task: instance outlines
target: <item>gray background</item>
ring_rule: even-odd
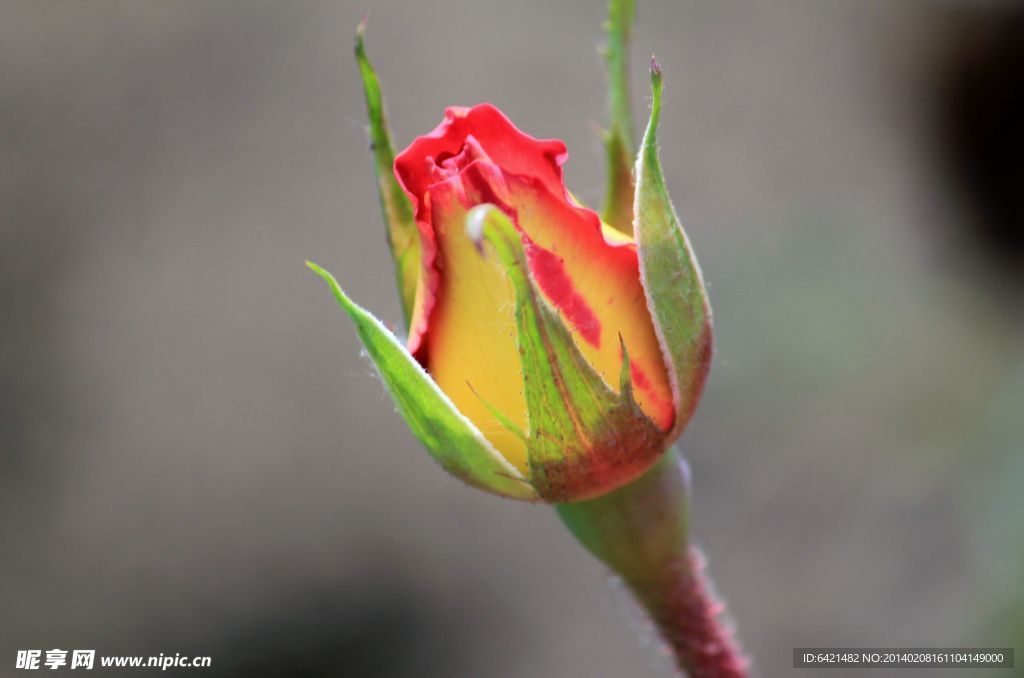
[[[668,664],[628,600],[543,506],[523,506],[464,488],[435,467],[404,427],[361,353],[354,330],[302,261],[310,257],[335,272],[355,298],[394,324],[399,313],[368,157],[361,90],[350,51],[355,25],[369,7],[368,47],[382,77],[398,145],[434,127],[446,105],[493,101],[534,136],[563,138],[570,148],[567,183],[583,201],[599,204],[604,170],[594,126],[604,119],[600,2],[361,1],[278,2],[2,1],[0,17],[0,675],[12,675],[16,649],[95,648],[102,654],[211,654],[215,676],[666,676]],[[975,244],[976,213],[946,149],[942,83],[975,25],[1002,16],[992,3],[640,0],[633,72],[642,86],[647,54],[657,53],[668,82],[662,142],[665,173],[710,285],[718,347],[707,395],[682,443],[695,475],[694,531],[763,676],[788,675],[794,645],[1011,645],[1023,638],[1024,374],[1020,262]],[[637,123],[646,115],[646,92],[635,91]]]

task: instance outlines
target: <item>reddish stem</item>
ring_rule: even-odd
[[[721,621],[725,606],[713,594],[710,581],[704,572],[705,561],[699,550],[690,544],[688,532],[689,479],[685,463],[675,450],[669,450],[646,474],[618,489],[595,499],[556,506],[559,516],[581,544],[623,580],[646,610],[675,656],[677,665],[691,678],[745,678],[748,674],[748,662],[741,652],[730,628]]]
[[[747,678],[749,662],[742,654],[729,626],[721,621],[726,606],[716,598],[709,580],[704,571],[706,561],[698,548],[690,546],[688,557],[682,557],[666,569],[659,582],[642,588],[634,585],[633,590],[638,599],[646,608],[662,637],[672,650],[678,666],[691,678]]]

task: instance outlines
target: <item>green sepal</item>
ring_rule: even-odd
[[[698,403],[710,365],[713,339],[711,313],[699,265],[669,197],[659,158],[656,134],[662,103],[662,73],[657,63],[652,59],[651,75],[653,98],[650,118],[636,162],[635,231],[641,278],[648,305],[666,363],[676,409],[672,438],[682,432]]]
[[[632,165],[634,156],[633,119],[631,109],[628,67],[630,35],[636,12],[635,0],[609,0],[607,21],[605,25],[607,33],[607,41],[604,52],[607,70],[608,90],[609,127],[604,134],[606,161],[606,188],[602,210],[602,221],[629,235],[633,233],[633,209],[634,179],[632,173]]]
[[[331,273],[308,261],[307,266],[327,282],[338,302],[355,324],[358,335],[381,375],[399,411],[414,434],[445,470],[472,486],[510,498],[533,501],[538,498],[526,479],[489,443],[475,426],[461,413],[393,334],[372,314],[352,301],[344,292]]]
[[[468,233],[481,249],[486,240],[505,269],[515,295],[515,317],[529,427],[526,440],[530,483],[544,500],[554,502],[574,501],[597,496],[627,483],[649,469],[664,450],[664,433],[642,412],[632,397],[629,379],[629,358],[623,346],[623,366],[619,394],[610,387],[581,354],[559,316],[537,292],[527,265],[523,238],[507,215],[493,205],[479,205],[467,214]]]
[[[357,27],[355,54],[362,81],[370,127],[369,131],[382,213],[386,226],[388,243],[394,260],[396,279],[403,311],[403,318],[407,329],[413,312],[421,267],[421,245],[411,203],[393,173],[395,153],[387,121],[383,97],[379,80],[366,54],[364,40],[366,22],[365,18]]]

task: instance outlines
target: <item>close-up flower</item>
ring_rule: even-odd
[[[351,299],[329,272],[310,262],[350,317],[405,421],[443,468],[470,485],[511,498],[557,504],[560,516],[580,542],[626,581],[674,651],[680,668],[693,676],[743,676],[745,663],[717,619],[721,609],[705,589],[701,556],[689,546],[687,535],[687,471],[668,449],[692,416],[704,386],[712,354],[711,315],[700,270],[667,192],[656,137],[662,103],[662,70],[651,58],[651,117],[631,170],[621,166],[632,140],[621,118],[606,135],[609,186],[606,212],[613,225],[579,202],[563,183],[563,166],[569,156],[563,141],[536,139],[521,131],[493,104],[447,108],[442,123],[394,156],[378,80],[365,52],[365,21],[357,31],[356,54],[364,81],[381,203],[409,334],[404,341]],[[623,62],[634,8],[631,2],[611,2],[608,55],[612,111],[628,89]]]
[[[376,78],[366,60],[361,25],[357,49],[367,81],[382,201],[409,331],[402,349],[336,286],[336,293],[359,327],[386,380],[408,419],[428,423],[441,411],[460,427],[459,442],[433,434],[423,442],[465,481],[517,498],[563,501],[593,497],[619,487],[647,470],[684,428],[699,399],[710,362],[712,343],[711,320],[700,272],[668,198],[658,161],[655,137],[661,92],[661,72],[652,60],[655,107],[638,163],[635,219],[618,229],[578,202],[563,184],[562,167],[569,155],[562,141],[536,139],[520,131],[495,106],[450,107],[438,128],[416,139],[393,159],[393,175],[380,146],[389,146]],[[414,380],[399,372],[392,361],[413,362],[427,373]]]
[[[703,386],[711,351],[710,321],[699,273],[684,243],[677,243],[676,268],[656,268],[648,276],[672,276],[679,283],[678,298],[650,300],[643,284],[635,237],[602,222],[596,212],[579,205],[563,185],[561,167],[568,155],[563,143],[553,140],[539,141],[521,132],[494,106],[483,104],[470,108],[449,108],[439,128],[417,139],[395,159],[394,174],[412,206],[413,219],[391,227],[408,249],[395,249],[395,260],[416,270],[417,282],[408,303],[410,328],[402,358],[408,353],[427,373],[428,386],[411,395],[433,410],[449,409],[467,420],[465,434],[485,449],[463,448],[468,467],[487,459],[494,469],[465,478],[471,482],[514,497],[562,501],[597,496],[628,482],[650,467],[684,426]],[[664,348],[649,305],[677,303],[686,294],[698,304],[677,309],[695,315],[680,373],[675,371],[671,349]],[[643,203],[638,234],[663,226],[648,222],[650,211],[667,206]],[[393,391],[413,390],[406,377],[384,375]],[[450,451],[460,444],[446,439],[440,444]]]
[[[0,642],[0,676],[67,670],[131,676],[153,669],[202,678],[731,678],[836,675],[1011,675],[1024,633],[1024,190],[1024,4],[1000,2],[569,0],[366,0],[167,2],[92,0],[84,2],[0,2]]]

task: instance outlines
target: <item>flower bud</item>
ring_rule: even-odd
[[[579,204],[564,186],[561,169],[568,156],[562,141],[535,139],[518,130],[496,107],[449,108],[441,125],[394,157],[394,177],[377,176],[410,330],[404,345],[370,314],[350,300],[327,272],[315,266],[351,318],[407,423],[442,466],[471,485],[509,497],[563,503],[598,497],[635,479],[648,470],[683,429],[698,401],[711,353],[710,315],[700,272],[666,191],[654,140],[661,103],[661,71],[655,67],[653,114],[637,158],[632,235],[601,221],[597,213]],[[379,87],[362,47],[360,33],[359,53],[374,138],[390,145]],[[414,224],[419,240],[409,245],[409,223]],[[419,256],[418,270],[410,271],[409,253]],[[405,238],[397,251],[396,233]]]

